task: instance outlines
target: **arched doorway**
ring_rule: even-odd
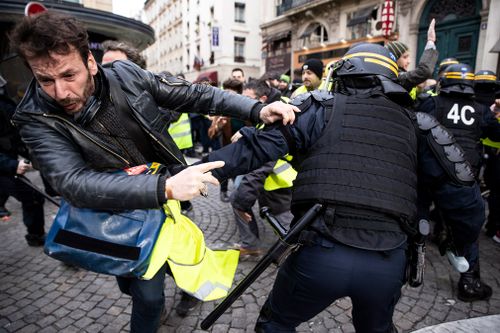
[[[479,37],[481,0],[429,0],[424,9],[420,21],[418,43],[418,55],[422,55],[427,39],[427,32],[429,24],[432,18],[436,18],[436,30],[437,40],[436,45],[439,52],[439,63],[442,59],[450,57],[455,57],[461,62],[468,64],[473,68],[475,67],[476,56]]]

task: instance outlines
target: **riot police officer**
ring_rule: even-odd
[[[470,163],[477,179],[481,163],[482,148],[480,138],[490,137],[495,140],[500,139],[500,125],[487,107],[476,102],[473,97],[474,93],[473,87],[474,79],[474,74],[468,65],[460,63],[450,65],[445,69],[438,83],[438,95],[427,99],[418,110],[432,115],[454,135],[460,146],[464,149],[466,160]],[[463,301],[472,301],[488,299],[492,293],[492,289],[480,279],[478,240],[475,241],[464,253],[470,268],[467,272],[461,274],[458,286],[458,298]]]
[[[354,46],[336,66],[334,74],[337,81],[334,94],[320,91],[305,94],[291,102],[301,109],[294,124],[289,126],[276,126],[266,131],[257,131],[247,128],[241,130],[242,138],[237,142],[211,154],[206,160],[223,159],[226,163],[224,167],[213,171],[214,176],[221,179],[253,169],[268,161],[290,153],[294,156],[292,163],[298,172],[293,188],[292,211],[297,219],[316,203],[324,203],[324,210],[301,235],[300,240],[303,246],[287,258],[280,269],[272,291],[261,312],[256,328],[257,332],[294,332],[296,326],[316,315],[338,298],[350,296],[353,306],[353,323],[357,332],[393,332],[392,316],[405,279],[406,254],[408,234],[413,234],[412,223],[416,215],[417,185],[417,171],[431,183],[435,183],[434,200],[444,203],[444,215],[465,231],[459,240],[462,246],[476,239],[482,223],[470,219],[462,220],[463,216],[475,216],[484,210],[478,186],[474,182],[472,173],[444,129],[430,116],[423,114],[416,115],[397,104],[412,102],[407,92],[397,81],[397,66],[387,49],[378,45],[365,43]],[[452,151],[447,158],[444,149]]]
[[[484,175],[484,180],[487,187],[490,191],[488,198],[488,220],[485,227],[487,236],[493,237],[493,240],[500,243],[500,142],[487,138],[482,140],[486,157]],[[500,98],[500,84],[494,72],[487,70],[480,70],[475,75],[474,84],[475,100],[489,108],[494,104],[496,99]],[[496,111],[495,114],[500,123],[500,112]]]

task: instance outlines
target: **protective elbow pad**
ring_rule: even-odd
[[[416,115],[417,121],[419,128],[425,137],[434,155],[448,176],[456,183],[469,186],[475,183],[475,179],[474,174],[471,167],[465,158],[463,150],[456,142],[452,134],[444,127],[431,115],[421,112],[417,112]]]

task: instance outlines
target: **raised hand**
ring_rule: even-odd
[[[427,40],[430,41],[434,42],[436,41],[435,24],[435,19],[432,19],[428,29],[427,37],[428,36]]]

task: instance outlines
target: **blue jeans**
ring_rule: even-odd
[[[164,294],[164,281],[167,270],[171,272],[166,263],[151,280],[143,280],[136,278],[131,278],[117,277],[118,286],[122,292],[132,297],[132,309],[130,325],[131,328],[130,333],[152,333],[156,332],[160,323],[160,319],[162,311],[165,305]]]
[[[359,249],[324,240],[321,245],[304,246],[297,252],[288,257],[284,264],[280,269],[270,295],[261,311],[256,328],[257,332],[295,332],[295,327],[312,318],[338,299],[346,296],[350,297],[353,305],[352,311],[353,323],[357,333],[385,333],[391,331],[393,311],[400,296],[403,283],[406,260],[405,249],[400,248],[389,251],[380,252]]]

